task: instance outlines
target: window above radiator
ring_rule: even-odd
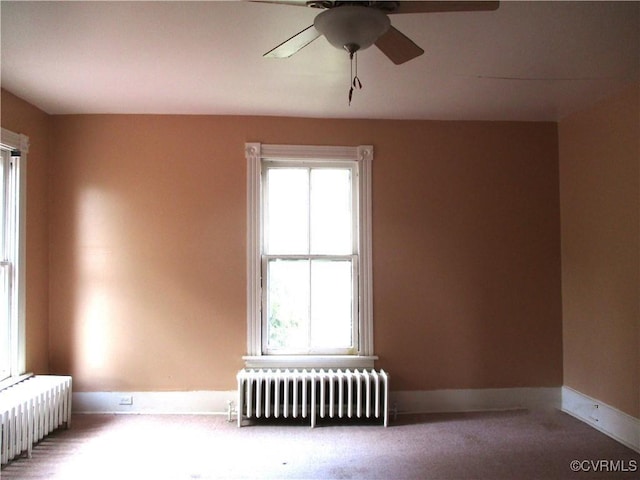
[[[337,147],[266,145],[248,142],[244,147],[248,164],[248,226],[247,355],[244,359],[247,367],[304,367],[371,368],[375,359],[373,355],[371,254],[371,163],[374,149],[370,146]]]

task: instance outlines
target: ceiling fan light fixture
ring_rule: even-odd
[[[315,28],[326,37],[330,44],[339,49],[345,49],[351,53],[368,48],[376,42],[390,27],[390,20],[384,12],[375,8],[360,6],[347,5],[328,9],[317,15],[314,21]]]

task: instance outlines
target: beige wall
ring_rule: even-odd
[[[26,267],[26,346],[26,371],[41,373],[48,373],[48,337],[49,280],[48,189],[50,153],[49,136],[51,119],[47,114],[3,89],[1,93],[1,126],[16,133],[29,135],[30,145],[27,162],[27,200],[26,251],[27,260]]]
[[[154,116],[50,116],[2,89],[2,127],[30,136],[27,225],[27,366],[35,372],[51,371],[74,374],[78,390],[162,390],[231,389],[245,349],[245,167],[242,146],[245,141],[276,143],[374,145],[374,252],[376,349],[381,358],[379,365],[393,373],[393,389],[468,388],[559,385],[563,383],[640,418],[640,311],[639,300],[640,188],[640,87],[636,86],[560,122],[558,139],[555,124],[523,123],[320,120],[242,117]],[[562,233],[562,306],[560,299],[560,229]],[[561,193],[562,229],[559,223],[558,181]]]
[[[391,371],[394,389],[472,388],[562,385],[562,363],[557,129],[555,123],[522,123],[330,120],[257,117],[80,115],[53,117],[53,155],[56,167],[51,169],[50,306],[51,367],[56,372],[73,373],[76,390],[162,390],[233,389],[246,347],[245,269],[246,201],[244,142],[311,144],[374,144],[373,193],[375,344],[381,367]]]
[[[374,309],[376,326],[375,337],[382,363],[391,372],[394,388],[419,389],[476,388],[561,385],[561,328],[558,183],[556,124],[433,122],[388,123],[381,123],[372,136],[376,149],[374,172]]]
[[[49,116],[3,90],[2,126],[30,135],[28,233],[28,361],[32,370],[74,374],[75,390],[158,390],[233,389],[246,343],[245,273],[246,191],[243,145],[247,140],[268,143],[374,145],[373,193],[375,342],[380,366],[392,372],[393,389],[479,388],[523,386],[557,386],[562,384],[562,364],[557,133],[554,123],[375,121],[199,116]]]
[[[559,125],[562,238],[562,280],[564,345],[564,380],[566,385],[611,405],[640,419],[640,85],[636,85],[620,94],[600,102],[590,109],[564,119]]]

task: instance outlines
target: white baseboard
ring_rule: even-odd
[[[185,391],[183,392],[73,392],[73,413],[123,413],[146,414],[222,414],[227,415],[230,401],[234,406],[237,399],[237,391]]]
[[[634,450],[640,453],[640,419],[631,416],[594,398],[588,396],[569,387],[563,386],[562,391],[562,410]]]
[[[560,408],[560,388],[508,388],[498,389],[443,390],[427,391],[390,391],[390,407],[398,413],[459,412],[468,411],[499,410],[521,408],[537,409],[542,408]],[[227,415],[230,401],[234,408],[237,401],[237,391],[190,391],[185,392],[73,392],[73,413],[154,413],[197,414],[206,413]]]
[[[532,409],[560,409],[560,387],[532,387],[530,388],[469,389],[418,391],[400,391],[390,392],[390,407],[398,413],[438,413],[503,410],[523,408]]]

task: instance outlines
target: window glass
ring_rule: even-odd
[[[352,196],[351,171],[347,169],[313,169],[311,173],[311,203],[310,221],[311,225],[311,253],[328,254],[348,254],[352,252]]]
[[[353,295],[352,264],[351,260],[314,260],[311,265],[311,283],[312,287],[311,304],[311,318],[312,330],[311,334],[312,346],[318,348],[342,348],[352,346],[353,316]]]
[[[308,173],[307,169],[267,169],[266,194],[266,242],[265,249],[267,254],[285,254],[308,253],[308,202],[309,196]]]
[[[0,381],[11,375],[11,357],[13,349],[11,343],[12,318],[11,313],[11,287],[12,257],[9,246],[12,243],[8,237],[13,231],[11,227],[12,218],[10,205],[14,204],[9,196],[11,191],[10,184],[11,152],[3,149],[1,153],[0,174]]]
[[[308,260],[271,260],[268,264],[268,333],[268,345],[270,349],[304,350],[308,347],[309,329],[309,315],[310,299],[309,276],[310,265]]]

